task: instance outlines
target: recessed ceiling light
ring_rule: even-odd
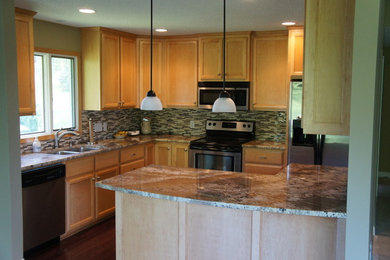
[[[159,28],[154,30],[157,32],[167,32],[167,29],[161,28]]]
[[[282,22],[282,25],[287,26],[291,26],[297,24],[294,22],[288,21],[286,22]]]
[[[94,14],[95,12],[95,10],[86,8],[80,8],[79,11],[81,13],[90,14]]]

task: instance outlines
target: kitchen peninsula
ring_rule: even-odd
[[[116,191],[116,243],[117,259],[340,259],[344,259],[347,175],[347,168],[291,164],[276,175],[266,175],[251,173],[238,173],[199,169],[179,168],[153,165],[135,170],[97,183],[98,187]]]

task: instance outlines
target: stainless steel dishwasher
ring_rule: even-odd
[[[55,165],[22,172],[22,188],[23,210],[23,232],[24,252],[44,243],[57,238],[65,232],[65,166],[61,164]]]

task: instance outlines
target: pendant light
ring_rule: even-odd
[[[146,97],[142,100],[140,109],[143,110],[151,110],[153,111],[158,110],[162,110],[162,104],[160,100],[156,95],[152,88],[153,86],[153,0],[151,0],[151,16],[150,47],[150,89],[148,92]]]
[[[230,94],[225,90],[226,80],[226,71],[225,67],[226,59],[225,49],[226,35],[226,0],[222,0],[224,1],[223,10],[223,63],[223,89],[219,95],[219,98],[215,100],[215,101],[212,108],[212,112],[236,112],[236,107],[234,101],[230,98]]]

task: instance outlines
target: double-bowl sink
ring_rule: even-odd
[[[103,149],[104,147],[100,145],[83,145],[79,146],[66,148],[64,148],[60,150],[56,150],[48,152],[46,152],[47,154],[64,155],[78,154],[90,151],[93,151]]]

